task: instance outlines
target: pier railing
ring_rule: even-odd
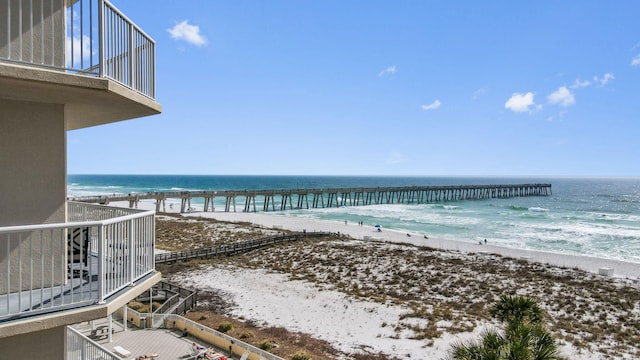
[[[47,1],[0,1],[0,23],[6,26],[0,26],[0,61],[5,61],[63,71],[70,73],[110,78],[150,98],[155,99],[155,41],[107,0],[49,0]]]
[[[180,199],[180,212],[188,212],[192,210],[191,200],[195,198],[203,198],[203,211],[215,211],[215,198],[224,198],[224,212],[237,211],[241,202],[243,212],[272,211],[349,206],[360,206],[384,204],[414,204],[444,202],[450,201],[533,196],[551,196],[551,184],[505,184],[499,185],[426,186],[357,188],[282,189],[278,190],[237,190],[162,192],[77,197],[71,198],[76,201],[107,204],[111,202],[127,201],[130,207],[137,207],[139,201],[151,199],[156,201],[156,211],[166,211],[166,199]],[[261,206],[257,206],[259,196],[262,197]]]
[[[46,313],[103,302],[114,294],[155,270],[154,257],[155,227],[154,212],[131,209],[116,209],[92,204],[68,203],[69,222],[63,223],[0,227],[0,322],[5,319],[42,313]]]

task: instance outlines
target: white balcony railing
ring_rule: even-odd
[[[0,1],[0,61],[7,61],[50,68],[68,72],[110,78],[148,97],[155,99],[155,41],[145,33],[107,0],[49,0],[45,1]]]
[[[154,271],[154,249],[155,235],[154,212],[68,202],[68,223],[0,227],[0,322],[9,319],[105,302],[111,296]]]
[[[71,327],[66,327],[66,355],[65,360],[78,360],[93,359],[116,360],[120,360],[120,358],[99,344],[85,336],[75,329]]]

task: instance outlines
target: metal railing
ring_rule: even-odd
[[[176,292],[180,294],[181,301],[179,305],[172,309],[171,313],[180,315],[185,313],[189,310],[193,309],[197,302],[197,291],[187,288],[181,287],[177,285],[169,283],[165,281],[160,281],[155,287],[163,290],[167,290]],[[166,313],[159,309],[155,313]]]
[[[162,323],[156,315],[169,314],[174,314],[181,315],[194,308],[197,301],[197,292],[194,290],[185,288],[163,281],[162,281],[153,288],[160,289],[168,293],[174,293],[175,295],[168,297],[162,305],[153,312],[153,327],[158,327],[162,325]]]
[[[69,218],[74,222],[22,226],[0,227],[0,320],[56,311],[103,302],[120,290],[135,283],[139,279],[155,271],[154,252],[155,233],[154,212],[128,209],[116,209],[104,206],[76,203],[68,203]]]
[[[155,41],[129,19],[107,0],[50,0],[46,1],[32,0],[0,1],[0,42],[0,60],[44,67],[73,73],[110,78],[148,97],[155,99]]]
[[[90,339],[71,327],[67,327],[66,334],[66,355],[65,360],[78,360],[93,359],[116,360],[120,360],[120,358],[94,341]]]

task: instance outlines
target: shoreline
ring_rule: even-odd
[[[340,233],[348,235],[361,241],[366,239],[396,243],[403,243],[443,250],[482,254],[497,254],[502,256],[531,261],[568,268],[576,268],[597,274],[602,269],[612,269],[613,277],[637,281],[640,280],[640,264],[618,260],[602,258],[584,255],[577,255],[548,252],[537,250],[511,248],[503,246],[494,245],[490,243],[481,245],[459,240],[442,239],[430,237],[426,239],[423,234],[410,233],[410,238],[406,233],[390,229],[384,229],[378,233],[374,227],[368,225],[346,224],[340,222],[299,217],[283,216],[269,213],[219,212],[193,212],[180,214],[186,217],[200,217],[232,222],[250,222],[267,228],[284,229],[295,231],[320,231]]]

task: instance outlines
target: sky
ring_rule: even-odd
[[[112,0],[115,5],[156,41],[157,99],[164,111],[158,115],[68,132],[68,174],[331,175],[464,176],[640,176],[640,26],[638,1],[425,1],[260,0],[206,1]]]

